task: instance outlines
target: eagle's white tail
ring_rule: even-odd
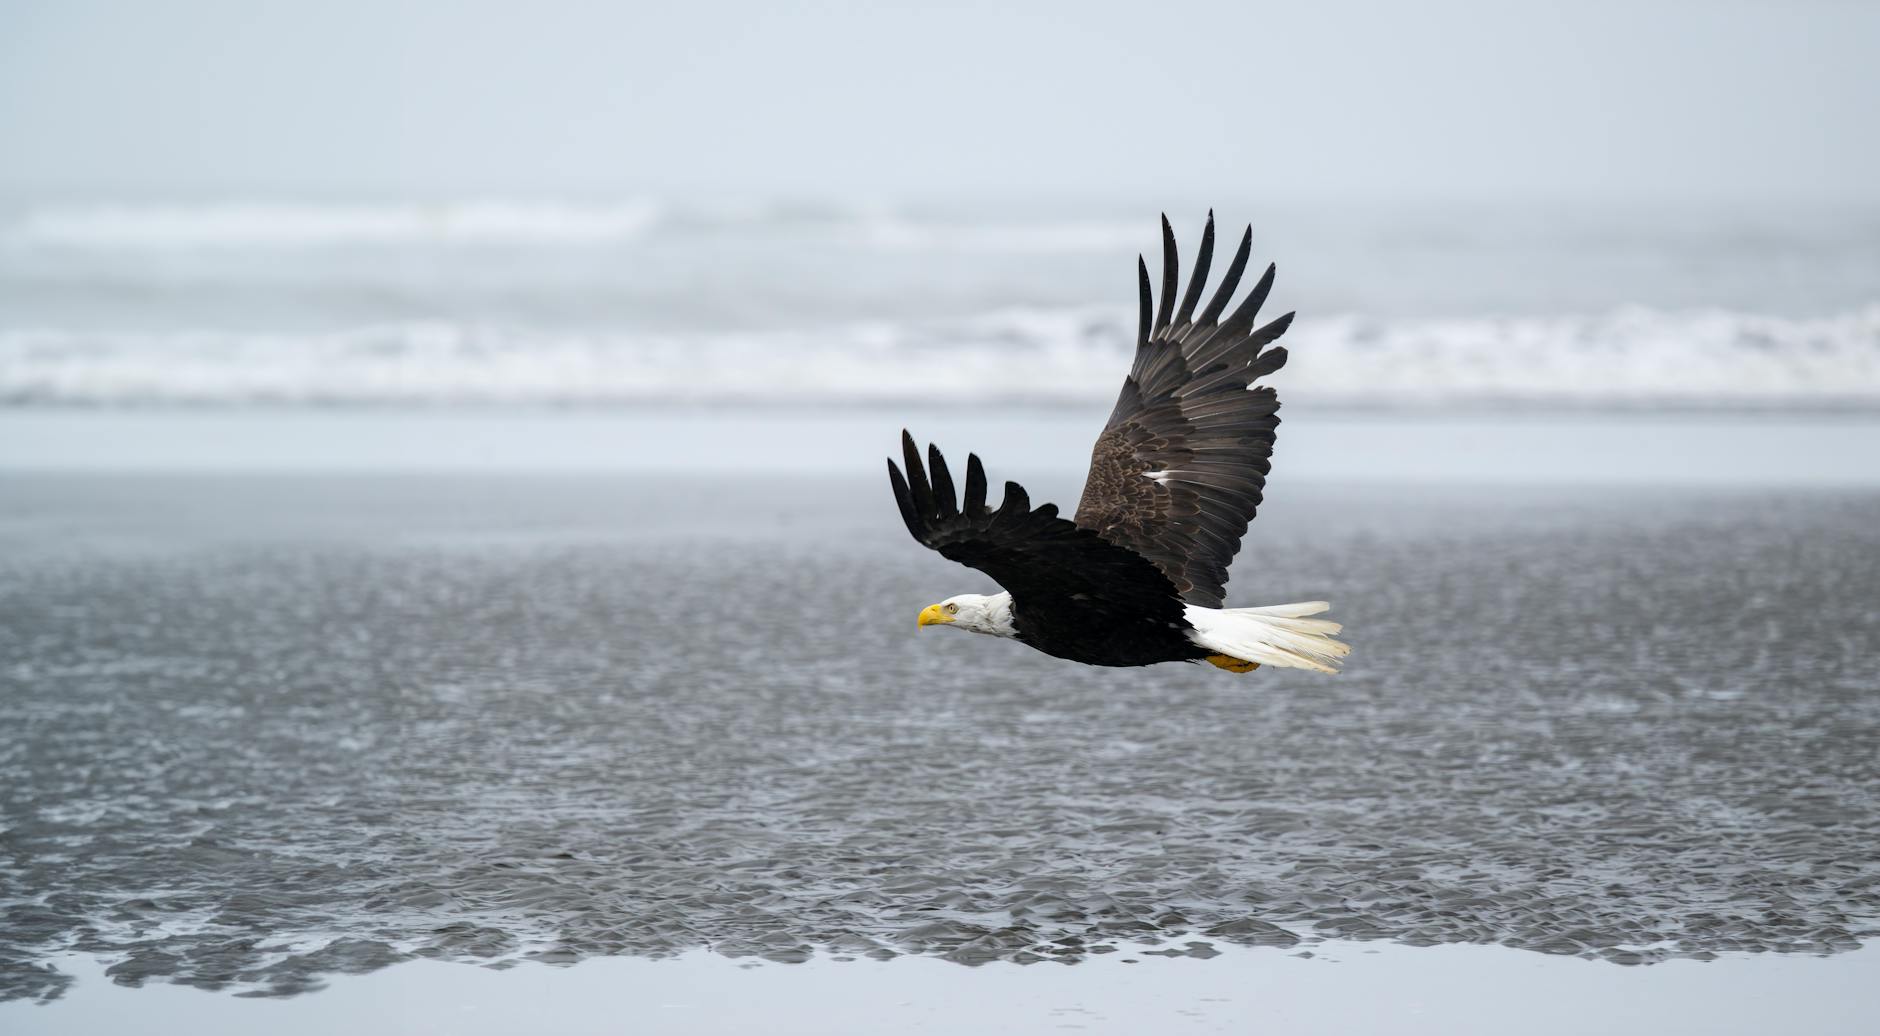
[[[1189,635],[1192,642],[1213,652],[1264,665],[1302,668],[1329,673],[1337,672],[1336,666],[1349,652],[1350,646],[1333,638],[1342,628],[1337,622],[1309,617],[1330,610],[1327,602],[1320,601],[1252,608],[1215,609],[1189,605],[1184,614],[1192,629]]]

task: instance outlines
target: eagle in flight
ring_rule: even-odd
[[[996,595],[962,594],[921,610],[918,626],[947,626],[1016,640],[1056,657],[1093,665],[1138,666],[1174,661],[1204,661],[1236,673],[1267,665],[1332,672],[1350,648],[1333,637],[1342,627],[1314,616],[1330,609],[1323,601],[1250,608],[1223,608],[1228,568],[1260,503],[1279,420],[1275,389],[1254,383],[1282,368],[1288,351],[1273,344],[1291,324],[1292,312],[1256,328],[1257,316],[1271,289],[1276,268],[1270,264],[1240,305],[1222,320],[1246,267],[1252,242],[1249,226],[1220,285],[1203,310],[1196,312],[1212,260],[1215,228],[1210,214],[1189,284],[1178,305],[1178,249],[1166,216],[1162,218],[1163,254],[1159,306],[1145,264],[1139,257],[1140,321],[1133,364],[1093,452],[1084,491],[1074,519],[1064,519],[1052,503],[1033,508],[1024,488],[1008,480],[998,508],[987,505],[987,477],[978,456],[969,454],[962,492],[938,449],[929,445],[925,464],[912,436],[902,432],[904,471],[889,459],[889,476],[905,525],[920,544],[988,575],[1006,589]]]

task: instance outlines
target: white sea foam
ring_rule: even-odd
[[[1390,321],[1353,317],[1301,322],[1287,337],[1296,363],[1287,370],[1292,388],[1304,393],[1418,406],[1461,399],[1587,405],[1640,404],[1839,404],[1880,407],[1880,306],[1824,317],[1794,318],[1710,310],[1671,313],[1632,306],[1598,316],[1422,319]]]
[[[20,215],[0,236],[22,244],[101,248],[215,247],[425,243],[608,242],[639,238],[658,222],[662,211],[655,203],[639,201],[582,205],[559,202],[486,201],[439,204],[375,204],[236,202],[196,205],[104,205],[34,208]]]
[[[885,206],[819,207],[767,204],[674,206],[648,200],[603,203],[485,200],[438,203],[219,202],[199,204],[104,204],[32,207],[0,222],[0,244],[84,249],[247,248],[483,244],[576,245],[633,242],[657,233],[690,234],[713,230],[746,233],[763,229],[799,234],[817,228],[851,245],[885,251],[1062,252],[1131,250],[1143,246],[1144,221],[1090,218],[964,219],[937,215],[917,216]]]
[[[550,331],[460,323],[397,323],[314,334],[259,334],[206,331],[157,334],[96,333],[51,329],[0,331],[0,399],[18,404],[481,403],[767,402],[782,405],[872,404],[910,400],[1087,403],[1112,398],[1128,362],[1134,319],[1120,310],[1002,310],[978,319],[943,323],[866,323],[806,331],[685,335]],[[1679,312],[1627,309],[1597,316],[1385,320],[1363,317],[1304,319],[1285,338],[1294,358],[1277,381],[1291,399],[1424,409],[1480,402],[1549,406],[1734,405],[1880,408],[1880,305],[1833,316],[1799,319],[1711,311]]]
[[[1086,219],[1033,223],[954,223],[918,220],[883,212],[857,221],[858,237],[866,244],[884,250],[1018,253],[1089,252],[1125,252],[1143,247],[1144,235],[1140,220],[1118,221]]]

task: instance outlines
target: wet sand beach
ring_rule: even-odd
[[[280,997],[412,961],[538,967],[620,957],[809,965],[837,977],[911,956],[961,965],[1098,966],[1154,950],[1157,974],[1240,968],[1247,982],[1318,947],[1346,961],[1377,945],[1395,962],[1445,946],[1601,967],[1779,960],[1787,977],[1872,939],[1880,919],[1879,678],[1880,495],[1857,486],[1787,487],[1279,482],[1229,588],[1236,602],[1331,597],[1358,648],[1346,674],[1073,669],[1015,645],[912,629],[915,610],[979,580],[911,547],[875,477],[634,473],[15,474],[0,493],[1,782],[5,805],[0,994],[50,1019],[100,978]]]

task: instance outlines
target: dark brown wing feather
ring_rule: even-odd
[[[1221,608],[1229,566],[1260,503],[1279,418],[1275,390],[1250,384],[1285,365],[1284,347],[1266,348],[1290,326],[1292,312],[1256,329],[1255,320],[1271,288],[1275,270],[1270,264],[1241,304],[1223,320],[1250,255],[1251,227],[1247,230],[1219,288],[1198,317],[1193,315],[1212,260],[1214,225],[1210,214],[1195,269],[1178,311],[1174,307],[1179,277],[1176,244],[1166,216],[1162,223],[1164,249],[1160,307],[1155,307],[1146,263],[1139,262],[1141,309],[1139,338],[1134,363],[1096,446],[1075,523],[1144,556],[1163,571],[1188,603]]]

